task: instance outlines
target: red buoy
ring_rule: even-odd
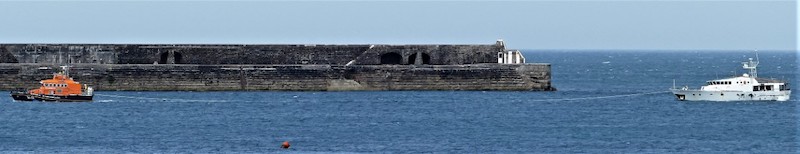
[[[287,149],[291,146],[290,145],[288,141],[284,141],[281,146],[281,148],[286,149]]]

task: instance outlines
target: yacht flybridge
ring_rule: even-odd
[[[701,87],[700,89],[690,89],[685,86],[679,89],[674,86],[669,90],[676,96],[678,100],[685,101],[785,101],[789,100],[791,91],[788,84],[784,81],[762,78],[758,78],[757,73],[758,58],[755,62],[751,57],[748,62],[743,62],[743,68],[749,70],[749,74],[743,74],[742,76],[713,80],[707,81],[706,85]]]

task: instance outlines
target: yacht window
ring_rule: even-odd
[[[759,91],[759,86],[753,86],[753,91]]]
[[[772,89],[773,85],[767,85],[765,88],[766,91],[772,91]]]

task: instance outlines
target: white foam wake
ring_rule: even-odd
[[[589,97],[575,98],[570,98],[556,99],[552,99],[532,100],[526,100],[529,101],[537,102],[546,101],[569,101],[584,100],[603,99],[611,98],[628,97],[646,95],[659,94],[663,93],[667,93],[670,91],[661,91],[657,92],[647,92],[643,93],[627,94],[620,95],[602,96]]]
[[[147,97],[127,96],[120,95],[100,94],[95,94],[95,95],[108,97],[125,98],[131,99],[148,100],[168,101],[179,102],[229,102],[225,100],[199,100],[187,99],[169,98],[165,98]]]

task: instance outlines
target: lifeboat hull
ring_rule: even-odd
[[[77,102],[92,101],[93,96],[67,96],[49,95],[35,95],[32,97],[36,100],[41,101],[45,101],[64,102]]]
[[[11,95],[12,99],[16,100],[17,101],[32,101],[36,99],[31,95],[24,93],[16,92],[12,92]]]
[[[12,98],[17,101],[43,101],[64,102],[79,102],[92,101],[93,97],[94,96],[69,96],[47,95],[34,95],[26,93],[14,92],[12,92],[11,95]]]

